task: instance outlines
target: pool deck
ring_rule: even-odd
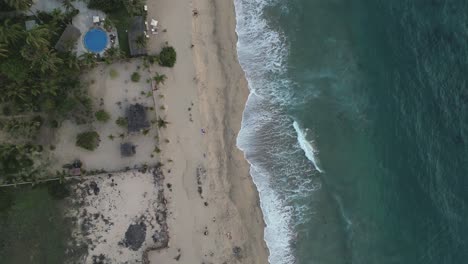
[[[93,16],[98,16],[101,18],[106,17],[105,13],[101,11],[97,10],[89,9],[84,1],[73,1],[72,3],[74,7],[81,11],[73,18],[72,23],[75,27],[79,29],[81,33],[81,36],[77,42],[75,51],[76,51],[78,57],[84,53],[89,52],[85,47],[84,42],[84,37],[89,30],[95,26],[93,22]],[[40,11],[50,12],[55,9],[59,9],[65,12],[65,10],[60,0],[40,0],[36,1],[35,0],[31,10],[35,12]],[[113,29],[110,33],[103,29],[108,35],[113,34],[117,36],[115,42],[114,46],[119,47],[118,38],[117,30]],[[106,48],[110,48],[112,44],[109,37],[108,44]],[[99,53],[102,57],[105,50],[105,48],[104,51]]]
[[[95,26],[93,22],[93,16],[98,16],[102,18],[107,16],[101,11],[89,9],[84,2],[76,1],[72,3],[76,8],[80,10],[80,13],[74,17],[72,22],[74,26],[80,30],[82,34],[79,40],[77,41],[76,50],[78,56],[84,53],[89,52],[86,48],[84,44],[84,37],[91,28],[98,27],[105,31],[108,36],[108,41],[106,49],[99,53],[96,54],[103,56],[105,50],[111,47],[112,43],[110,41],[109,35],[112,34],[118,36],[117,32],[114,28],[111,32],[109,32],[98,26]],[[119,47],[118,41],[118,37],[117,36],[114,46]]]

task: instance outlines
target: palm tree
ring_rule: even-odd
[[[164,83],[167,78],[167,76],[163,74],[160,74],[156,72],[156,74],[153,78],[154,82],[155,80],[156,85],[163,84],[164,84]]]
[[[0,25],[0,42],[7,44],[10,44],[16,41],[21,37],[23,30],[22,26],[19,24],[11,24],[11,20],[10,19],[6,19],[3,24],[4,25]]]
[[[24,101],[26,98],[28,91],[29,93],[28,88],[22,85],[10,84],[11,85],[7,85],[3,90],[2,88],[2,95],[3,93],[5,97],[4,99],[8,98],[9,99],[13,101],[14,100],[18,100]]]
[[[4,58],[8,56],[8,50],[6,45],[5,44],[1,44],[0,42],[0,57],[3,57]]]
[[[50,12],[50,14],[55,25],[64,24],[65,18],[66,16],[60,9],[56,8]]]
[[[44,26],[38,26],[26,32],[26,39],[25,37],[26,44],[37,49],[38,49],[49,46],[49,42],[48,37],[52,34],[48,28]]]
[[[75,8],[72,3],[72,0],[62,0],[62,8],[63,6],[68,13],[70,10],[74,10]]]
[[[136,45],[141,48],[145,48],[147,43],[147,40],[145,36],[143,35],[145,34],[142,34],[138,36],[135,41]]]
[[[76,53],[69,53],[65,60],[67,65],[70,69],[79,69],[79,61],[76,55]]]
[[[116,47],[111,47],[105,51],[104,56],[111,61],[118,59],[122,57],[122,53],[120,49]]]
[[[108,17],[106,17],[104,21],[103,27],[104,25],[104,27],[107,31],[111,31],[117,21],[112,20]]]
[[[159,117],[157,121],[158,127],[161,128],[166,128],[169,123],[169,122],[165,120],[160,117]]]
[[[81,55],[80,56],[80,61],[83,66],[90,66],[92,67],[96,65],[96,59],[95,54],[90,52],[87,52]]]
[[[11,7],[15,8],[17,10],[23,10],[21,11],[28,10],[32,5],[32,0],[4,0],[5,3]]]
[[[33,60],[33,67],[39,68],[42,73],[46,73],[48,71],[57,72],[60,65],[63,64],[63,60],[57,56],[55,52],[51,50],[47,50],[46,52],[42,52],[37,58]]]

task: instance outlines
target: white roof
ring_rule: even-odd
[[[100,21],[99,16],[93,16],[93,23],[98,23]]]
[[[158,21],[154,19],[152,19],[151,22],[151,26],[157,27],[158,23]]]
[[[148,7],[147,9],[147,5],[144,5],[144,10],[147,11]]]

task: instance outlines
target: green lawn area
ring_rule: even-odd
[[[125,54],[127,56],[131,55],[130,54],[128,39],[128,34],[126,31],[128,30],[130,22],[130,16],[124,8],[122,8],[118,10],[108,14],[109,18],[114,22],[117,29],[120,48]]]
[[[53,264],[60,264],[65,263],[65,251],[67,246],[66,242],[70,237],[70,223],[67,221],[62,212],[63,200],[57,200],[52,198],[45,183],[33,188],[29,186],[19,187],[9,187],[0,189],[0,259],[2,264],[35,263],[40,264],[44,263]]]

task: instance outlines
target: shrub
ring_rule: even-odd
[[[12,111],[10,107],[8,106],[4,106],[2,110],[3,114],[3,115],[8,116],[12,114]]]
[[[173,67],[176,61],[176,52],[174,48],[169,46],[170,47],[164,47],[159,55],[159,64],[162,66],[169,67]]]
[[[99,146],[100,138],[99,134],[95,131],[86,131],[88,132],[84,132],[77,135],[76,146],[86,149],[91,151],[95,149]]]
[[[118,77],[119,75],[118,71],[114,69],[111,69],[109,73],[111,79],[114,79]]]
[[[95,112],[95,117],[98,121],[103,122],[107,122],[110,118],[109,112],[108,114],[107,112],[103,110],[98,110],[100,111]]]
[[[69,196],[70,195],[70,191],[68,187],[64,184],[59,182],[60,181],[54,181],[47,183],[48,194],[49,193],[52,197],[53,198],[59,200],[63,199]]]
[[[157,55],[148,55],[147,58],[149,63],[152,65],[156,62],[159,62],[159,56]]]
[[[122,1],[120,0],[90,0],[88,3],[88,8],[92,9],[96,9],[109,13],[113,11],[120,9],[118,8],[123,8]]]
[[[126,127],[128,126],[128,122],[126,118],[124,117],[120,117],[116,120],[116,124],[121,127]]]
[[[50,127],[53,128],[58,128],[59,126],[59,122],[58,121],[54,119],[55,120],[51,120],[50,123]]]
[[[40,128],[44,122],[44,119],[39,115],[37,115],[33,117],[32,120],[32,121],[37,128]]]
[[[141,77],[139,73],[138,72],[134,72],[131,76],[131,80],[134,82],[139,82]]]

